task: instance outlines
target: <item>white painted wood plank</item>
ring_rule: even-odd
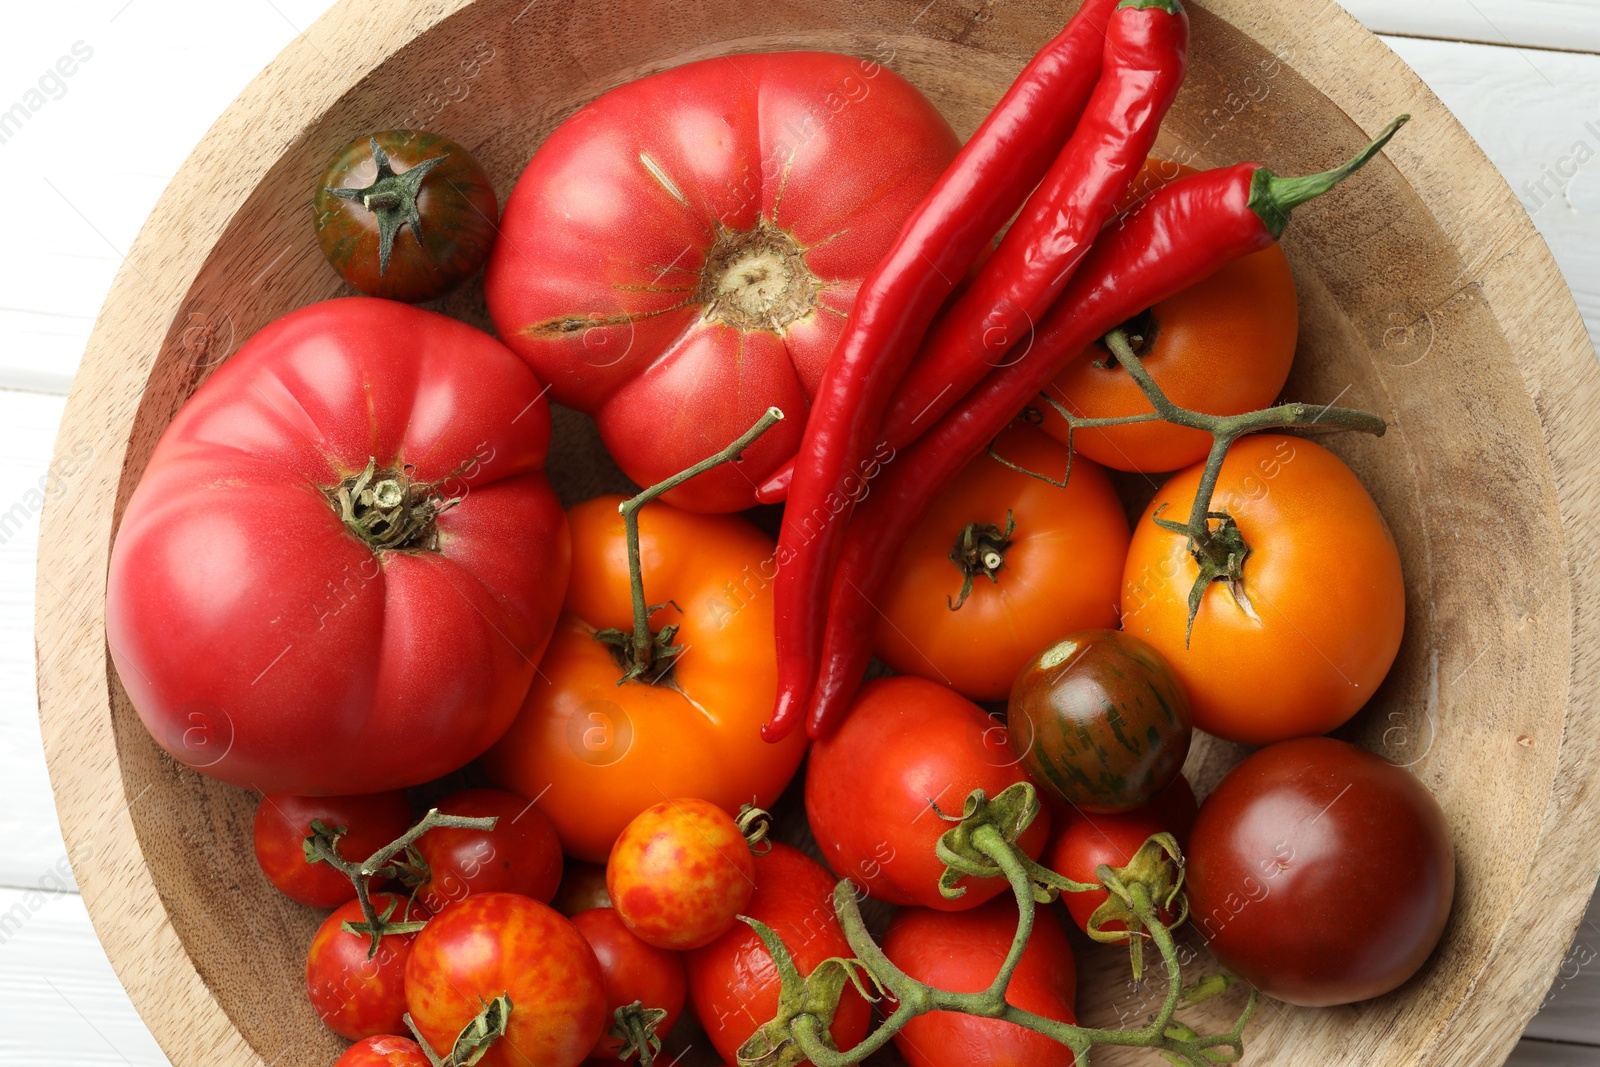
[[[1526,1039],[1518,1044],[1506,1062],[1508,1067],[1600,1067],[1600,1048],[1587,1045],[1564,1044],[1539,1040]]]
[[[1600,1045],[1600,895],[1591,904],[1540,1011],[1526,1031],[1528,1037],[1551,1041]]]
[[[94,933],[80,897],[73,893],[30,891],[0,888],[0,1062],[12,1067],[167,1067],[168,1062],[127,1000]]]
[[[1600,52],[1600,4],[1592,0],[1373,0],[1340,0],[1344,7],[1375,32],[1502,45],[1514,45],[1573,51]]]
[[[0,886],[35,886],[65,855],[44,764],[37,714],[32,630],[34,574],[40,511],[50,487],[44,476],[65,398],[38,394],[0,391],[0,783],[4,783],[5,802],[0,804],[0,876]],[[6,963],[0,958],[0,974]]]
[[[53,0],[49,3],[7,5],[5,33],[0,33],[0,117],[0,160],[0,202],[7,203],[6,244],[12,251],[0,264],[0,385],[65,392],[110,281],[159,194],[206,129],[256,73],[329,6],[332,0],[257,0],[247,3],[213,3],[190,0]]]
[[[1600,56],[1390,37],[1386,42],[1415,69],[1473,135],[1509,181],[1551,249],[1576,297],[1592,338],[1600,341],[1600,98]]]
[[[260,67],[328,4],[328,0],[275,0],[268,4],[219,5],[173,0],[74,0],[14,11],[0,43],[0,70],[29,72],[0,107],[26,101],[29,87],[80,39],[94,52],[58,89],[53,80],[25,124],[0,142],[0,188],[9,203],[33,206],[8,219],[8,237],[36,254],[0,263],[5,296],[0,312],[0,383],[64,392],[109,279],[159,191],[212,119]],[[51,898],[12,934],[4,918],[29,899],[22,891],[0,889],[0,1063],[164,1064],[106,965],[77,898]],[[1397,39],[1390,42],[1431,83],[1519,188],[1560,167],[1600,112],[1592,93],[1600,72],[1591,59]],[[39,751],[31,659],[32,572],[37,515],[25,516],[26,529],[0,540],[0,782],[6,782],[6,803],[0,806],[0,886],[37,886],[54,878],[62,852]],[[1351,0],[1350,8],[1390,32],[1595,49],[1600,4],[1591,0],[1474,0],[1484,19],[1464,0],[1420,0],[1400,10],[1386,0]],[[1523,195],[1580,296],[1592,333],[1600,334],[1600,182],[1588,163],[1546,196],[1530,183]],[[60,410],[59,399],[0,393],[0,527],[43,473]],[[1599,1041],[1600,965],[1591,961],[1600,941],[1591,926],[1578,940],[1549,1006],[1529,1033]],[[1571,1045],[1525,1040],[1510,1063],[1600,1067],[1600,1054]]]

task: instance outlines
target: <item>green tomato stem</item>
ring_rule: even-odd
[[[380,916],[371,900],[369,884],[374,876],[384,871],[399,854],[408,849],[424,834],[436,827],[491,830],[498,820],[496,816],[478,818],[443,814],[435,808],[430,810],[403,835],[359,862],[346,861],[339,853],[338,842],[343,833],[331,830],[318,820],[312,821],[313,834],[305,839],[306,862],[322,862],[337,869],[352,881],[363,916],[361,924],[346,922],[342,929],[371,938],[368,959],[375,957],[383,936],[395,933],[412,933],[421,929],[425,922],[390,923],[387,915]]]
[[[649,621],[652,612],[666,605],[648,606],[643,587],[637,514],[644,505],[691,479],[724,463],[738,460],[749,446],[785,416],[780,409],[771,406],[752,427],[721,451],[650,487],[620,504],[618,509],[624,520],[633,610],[633,627],[631,636],[606,631],[596,634],[597,638],[625,646],[627,667],[618,684],[643,677],[658,660],[669,660],[682,650],[670,644],[676,626],[664,628],[659,635],[651,632]]]
[[[1203,1037],[1174,1019],[1185,995],[1177,947],[1149,887],[1137,880],[1122,881],[1109,867],[1098,871],[1126,900],[1164,960],[1169,985],[1161,1008],[1147,1025],[1131,1030],[1110,1030],[1078,1026],[1026,1011],[1008,1002],[1006,994],[1031,935],[1037,903],[1054,897],[1037,886],[1064,878],[1041,879],[1038,873],[1051,874],[1029,860],[1014,843],[1027,822],[1006,830],[994,822],[994,812],[1009,810],[999,797],[994,807],[978,790],[968,800],[970,832],[963,826],[964,837],[974,850],[995,863],[987,875],[1003,875],[1011,886],[1019,912],[1017,931],[994,981],[980,993],[960,993],[938,989],[912,979],[889,960],[867,931],[860,911],[856,887],[847,880],[836,884],[833,896],[834,908],[846,938],[857,957],[849,963],[863,971],[897,1003],[884,1022],[850,1050],[835,1049],[822,1017],[813,1006],[788,1015],[787,1033],[763,1045],[764,1057],[740,1063],[797,1063],[801,1054],[816,1067],[850,1067],[882,1048],[912,1019],[932,1011],[951,1011],[1010,1022],[1050,1038],[1071,1049],[1078,1065],[1087,1065],[1090,1049],[1096,1045],[1155,1048],[1192,1064],[1209,1065],[1242,1055],[1242,1033],[1257,1003],[1254,993],[1230,1032]],[[787,950],[771,931],[761,928],[788,986],[798,990],[802,981]],[[1235,1054],[1227,1058],[1207,1051],[1225,1045]],[[830,1018],[836,1003],[828,1000],[824,1014]],[[1100,887],[1069,883],[1083,890]]]

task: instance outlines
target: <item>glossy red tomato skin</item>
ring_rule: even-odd
[[[1193,722],[1185,692],[1170,665],[1155,648],[1131,634],[1103,629],[1071,632],[1032,658],[1015,677],[1008,702],[1007,723],[1010,738],[1030,776],[1047,790],[1087,812],[1130,811],[1153,799],[1177,777],[1190,748]]]
[[[333,1067],[430,1067],[429,1061],[418,1045],[412,1039],[391,1035],[382,1035],[363,1039],[350,1047],[335,1063]]]
[[[824,859],[838,876],[857,882],[873,897],[898,905],[913,904],[944,911],[972,909],[1008,889],[1004,879],[961,879],[966,894],[948,901],[937,888],[944,868],[934,853],[939,837],[951,827],[933,808],[958,817],[971,790],[982,787],[990,798],[1027,777],[1010,748],[1003,725],[954,691],[921,678],[901,676],[874,681],[863,687],[846,721],[830,736],[813,743],[805,786],[806,811]],[[1030,857],[1037,858],[1049,837],[1049,812],[1044,808],[1018,841]]]
[[[322,1021],[341,1036],[353,1040],[405,1030],[405,972],[415,934],[390,934],[383,937],[376,954],[369,959],[370,938],[341,930],[342,923],[364,921],[358,901],[353,900],[331,913],[314,936],[307,958],[306,979],[310,1001]],[[373,894],[373,902],[380,916],[391,903],[397,904],[391,921],[414,921],[426,918],[424,910],[391,893]]]
[[[741,922],[711,944],[686,954],[691,1000],[696,1017],[724,1062],[734,1063],[738,1048],[778,1011],[780,980],[771,956],[753,930]],[[792,846],[774,842],[771,851],[755,858],[756,889],[744,913],[768,925],[785,941],[801,974],[808,975],[826,958],[855,956],[838,922],[831,898],[836,882],[826,869]],[[870,1005],[853,989],[846,989],[830,1031],[838,1048],[849,1050],[866,1037],[871,1015]]]
[[[303,847],[305,839],[312,834],[311,821],[319,820],[330,829],[346,828],[347,832],[338,842],[341,857],[358,863],[401,836],[411,825],[410,805],[402,791],[384,793],[338,797],[307,797],[281,793],[264,795],[258,806],[253,829],[254,853],[263,872],[278,890],[297,902],[318,908],[333,908],[356,897],[355,885],[343,873],[324,863],[307,863]]]
[[[406,1004],[420,1032],[434,1048],[449,1048],[462,1028],[482,1010],[482,1004],[505,994],[514,1004],[507,1033],[480,1060],[480,1067],[576,1067],[596,1045],[605,1027],[605,979],[593,950],[568,920],[537,900],[511,893],[481,893],[445,908],[418,935],[405,971]]]
[[[687,994],[687,979],[683,954],[653,947],[633,935],[613,908],[601,907],[578,913],[571,918],[572,924],[589,943],[595,954],[604,975],[607,999],[606,1008],[607,1032],[617,1008],[639,1002],[644,1009],[664,1009],[668,1014],[656,1027],[655,1034],[661,1038],[671,1031],[681,1013]],[[605,1032],[591,1054],[592,1058],[617,1060],[622,1042]]]
[[[902,78],[870,60],[820,52],[740,55],[693,63],[631,82],[594,100],[546,138],[507,199],[500,240],[485,275],[485,295],[497,332],[546,379],[557,402],[593,414],[605,444],[629,478],[652,485],[726,446],[774,405],[789,416],[748,450],[741,462],[704,474],[667,494],[668,502],[695,511],[735,511],[752,506],[755,485],[798,448],[810,399],[859,286],[959,148],[956,137],[931,104]],[[780,300],[764,324],[738,317],[707,297],[737,279],[741,258],[724,256],[730,242],[763,233],[782,252],[766,263],[762,276],[785,278],[782,290],[806,293],[791,313]]]
[[[1319,737],[1280,742],[1250,755],[1223,779],[1202,806],[1191,837],[1186,880],[1192,925],[1229,969],[1273,998],[1312,1008],[1350,1003],[1387,993],[1410,979],[1422,966],[1441,936],[1454,896],[1455,868],[1449,826],[1436,800],[1410,772],[1348,742]]]
[[[1014,900],[1008,894],[971,911],[951,913],[911,907],[897,912],[882,942],[886,956],[909,976],[928,985],[955,992],[980,992],[994,980],[1014,938],[1019,918]],[[1012,1023],[949,1012],[933,1012],[911,1020],[895,1038],[896,1047],[911,1067],[965,1067],[978,1063],[1015,1065],[1019,1067],[1073,1067],[1074,1059],[1068,1047]],[[1038,908],[1032,933],[1006,992],[1009,1003],[1056,1021],[1075,1023],[1076,969],[1070,946],[1053,909]]]
[[[173,757],[215,778],[269,792],[341,794],[383,791],[437,778],[477,756],[511,724],[559,615],[571,553],[564,515],[543,471],[550,425],[541,385],[524,364],[491,337],[451,318],[385,300],[350,298],[309,305],[266,326],[206,381],[168,426],[129,502],[114,546],[108,579],[106,627],[119,675],[147,728]],[[374,457],[460,501],[437,516],[435,547],[377,551],[347,528],[325,491],[360,473]]]
[[[1048,868],[1077,882],[1098,883],[1096,871],[1103,864],[1116,868],[1125,867],[1150,836],[1164,832],[1173,834],[1181,849],[1185,847],[1198,811],[1197,801],[1187,779],[1180,774],[1162,793],[1140,808],[1116,814],[1088,814],[1063,804],[1054,809],[1052,840],[1041,861]],[[1090,916],[1109,897],[1105,889],[1079,893],[1062,892],[1061,898],[1074,922],[1087,933]],[[1109,930],[1125,929],[1122,923],[1114,921],[1103,927]]]
[[[317,240],[327,260],[349,284],[367,295],[414,303],[435,298],[456,287],[483,266],[495,241],[499,211],[493,185],[484,168],[461,144],[440,135],[420,130],[390,130],[353,140],[332,159],[318,183],[314,199]],[[375,181],[378,169],[369,143],[375,139],[398,175],[429,159],[443,157],[425,175],[415,204],[423,226],[419,235],[408,222],[396,235],[386,270],[380,270],[378,217],[359,202],[337,196],[331,189],[364,189]]]
[[[417,841],[416,849],[429,866],[431,878],[417,889],[417,900],[433,913],[476,892],[513,892],[548,903],[554,896],[562,875],[562,856],[556,834],[548,819],[528,800],[510,791],[481,788],[461,791],[441,800],[436,806],[442,813],[473,818],[494,817],[500,821],[489,831],[449,828],[432,829]]]
[[[628,824],[613,846],[607,865],[607,890],[620,917],[637,937],[661,949],[688,950],[708,944],[729,929],[746,906],[754,889],[753,860],[749,846],[729,814],[708,801],[678,797],[648,808]]]

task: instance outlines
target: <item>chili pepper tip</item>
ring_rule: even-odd
[[[1252,183],[1249,206],[1262,221],[1275,239],[1281,236],[1287,226],[1293,209],[1325,193],[1365,165],[1384,148],[1411,116],[1403,113],[1395,119],[1373,140],[1345,163],[1329,171],[1300,177],[1282,177],[1263,167],[1255,173]]]

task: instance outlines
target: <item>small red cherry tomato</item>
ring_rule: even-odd
[[[607,865],[607,889],[621,918],[638,938],[659,948],[685,950],[705,946],[729,929],[747,904],[754,889],[752,857],[749,846],[732,816],[709,802],[691,798],[665,801],[645,810],[628,824],[613,846]]]
[[[306,961],[306,981],[311,1004],[324,1023],[341,1036],[353,1040],[405,1030],[405,969],[416,934],[386,934],[369,960],[370,937],[341,930],[343,922],[363,923],[359,901],[350,901],[330,914],[314,936]],[[391,923],[426,919],[424,910],[399,896],[380,892],[371,898],[380,917],[392,905]]]
[[[606,1032],[590,1055],[594,1058],[616,1060],[624,1043],[611,1032],[617,1010],[638,1003],[641,1010],[660,1009],[667,1014],[650,1029],[659,1038],[670,1032],[681,1012],[686,996],[686,973],[681,954],[650,946],[631,933],[613,907],[600,907],[576,914],[571,920],[593,949],[604,976],[607,997],[606,1012],[607,1025]]]
[[[953,914],[912,907],[898,911],[883,940],[884,953],[906,974],[922,983],[953,992],[982,992],[997,975],[1017,930],[1018,914],[1013,898],[997,898],[977,909]],[[1029,1067],[1072,1067],[1073,1052],[1049,1038],[1012,1023],[949,1012],[933,1012],[912,1020],[893,1038],[909,1067],[968,1067],[975,1064],[1014,1064]],[[1075,1023],[1076,968],[1067,937],[1053,909],[1038,908],[1028,942],[1006,992],[1009,1004],[1056,1021]]]
[[[863,886],[875,898],[897,905],[915,904],[940,910],[966,910],[981,904],[1008,889],[1004,878],[962,878],[965,895],[947,900],[938,889],[944,866],[935,855],[938,839],[954,825],[939,814],[960,816],[969,793],[981,787],[991,799],[1009,786],[1028,779],[1009,743],[1004,725],[949,688],[917,677],[901,676],[871,682],[861,690],[848,717],[833,734],[813,743],[805,786],[805,809],[824,859],[834,872]],[[1044,808],[1017,842],[1031,858],[1037,858],[1048,839],[1050,816]]]
[[[1198,808],[1188,780],[1180,775],[1162,793],[1140,808],[1117,814],[1089,814],[1063,804],[1054,811],[1055,834],[1043,857],[1044,866],[1077,882],[1098,883],[1096,872],[1101,863],[1118,869],[1127,865],[1145,841],[1157,833],[1168,832],[1185,848]],[[1109,895],[1104,889],[1087,892],[1061,894],[1061,898],[1078,928],[1087,931],[1089,918]],[[1110,921],[1102,929],[1111,930],[1126,929],[1121,921]]]
[[[405,972],[406,1005],[419,1032],[436,1050],[450,1048],[463,1028],[497,997],[508,996],[514,1004],[506,1031],[478,1062],[479,1067],[575,1067],[584,1060],[604,1032],[606,996],[603,975],[592,948],[572,924],[548,906],[529,897],[507,893],[480,893],[445,908],[417,935]]]
[[[561,881],[551,904],[558,911],[570,918],[581,912],[597,908],[611,908],[613,904],[606,885],[606,870],[604,866],[580,861],[567,861]]]
[[[739,1047],[761,1026],[777,1014],[781,981],[771,956],[755,931],[741,921],[711,944],[687,954],[691,999],[696,1016],[723,1061],[733,1064]],[[837,920],[832,900],[836,880],[822,865],[791,846],[775,842],[770,851],[754,858],[756,889],[743,913],[773,928],[789,949],[799,972],[808,977],[826,958],[855,956]],[[849,1050],[866,1036],[870,1020],[870,1004],[848,986],[838,1007],[830,1032],[838,1049]]]
[[[330,829],[346,829],[338,844],[340,855],[347,861],[360,862],[405,833],[412,823],[410,805],[401,791],[349,796],[310,797],[278,793],[264,795],[258,806],[253,828],[254,850],[261,869],[271,883],[292,900],[314,907],[333,908],[357,897],[355,887],[347,876],[325,863],[308,863],[303,844],[312,833],[311,822],[318,819]]]
[[[417,840],[415,847],[431,871],[429,880],[417,888],[417,899],[431,912],[437,913],[449,904],[475,893],[498,891],[518,893],[549,903],[561,879],[562,861],[559,842],[551,822],[528,800],[510,791],[482,788],[457,792],[436,804],[440,813],[468,817],[496,817],[498,821],[492,830],[445,828],[432,829]]]
[[[382,1035],[363,1039],[352,1046],[335,1062],[334,1067],[430,1067],[430,1062],[419,1046],[412,1039],[391,1035]]]
[[[1230,971],[1275,999],[1306,1007],[1324,1007],[1362,1001],[1394,990],[1420,970],[1442,935],[1454,896],[1455,866],[1449,827],[1436,800],[1411,772],[1348,742],[1318,737],[1285,741],[1257,751],[1234,768],[1208,796],[1193,829],[1186,867],[1191,925]]]

